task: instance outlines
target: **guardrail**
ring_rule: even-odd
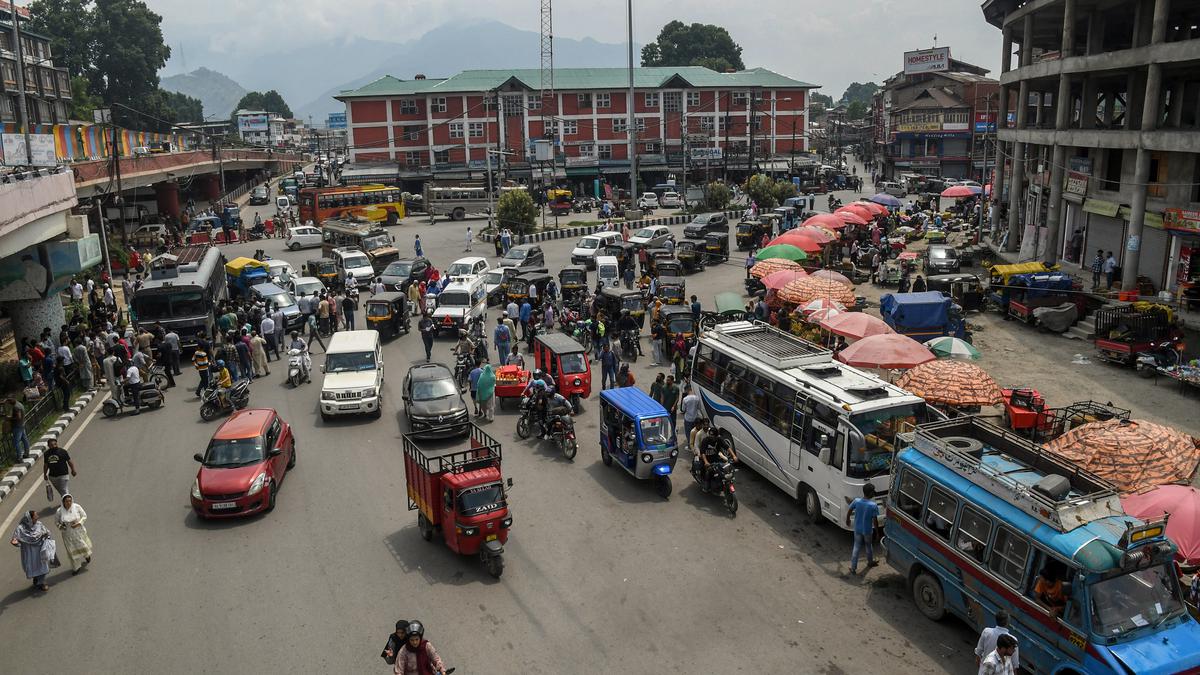
[[[61,397],[61,389],[55,387],[31,404],[26,402],[24,425],[31,444],[37,440],[49,425],[46,421],[56,419],[62,414]],[[6,421],[5,425],[5,433],[0,434],[0,467],[14,464],[17,459],[11,431]],[[78,378],[73,367],[66,377],[72,384],[72,391],[73,397],[80,394],[77,388]]]

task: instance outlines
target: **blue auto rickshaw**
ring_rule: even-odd
[[[604,464],[609,466],[615,463],[640,480],[653,479],[657,481],[657,488],[661,496],[668,498],[672,492],[671,475],[678,453],[667,412],[663,406],[636,387],[605,389],[600,396],[600,410],[601,414],[600,433],[601,457]]]

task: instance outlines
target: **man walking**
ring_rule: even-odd
[[[865,548],[868,569],[878,564],[873,555],[873,538],[876,522],[879,512],[878,504],[874,501],[875,489],[872,484],[866,483],[863,487],[863,497],[857,498],[848,506],[845,524],[850,525],[853,516],[853,545],[850,563],[850,575],[856,575],[858,559],[861,551]]]
[[[996,650],[998,639],[1002,636],[1007,635],[1011,637],[1008,627],[1009,621],[1009,613],[1002,609],[996,612],[995,620],[996,626],[983,628],[975,651],[977,666],[981,666],[985,658]],[[1014,672],[1019,670],[1019,648],[1014,648],[1010,661]]]
[[[522,342],[528,339],[530,320],[532,316],[532,306],[528,299],[520,305],[519,315],[522,335],[521,336]]]
[[[1102,249],[1098,249],[1095,256],[1091,262],[1090,266],[1090,270],[1092,274],[1092,289],[1097,290],[1100,286],[1100,280],[1105,261]]]
[[[8,406],[8,419],[10,427],[13,448],[16,453],[17,462],[23,461],[29,450],[30,445],[25,426],[25,407],[13,397],[9,397],[6,402]]]
[[[509,327],[505,325],[503,317],[498,317],[496,327],[493,333],[493,342],[497,349],[497,353],[501,355],[509,353],[512,337]]]
[[[427,361],[431,361],[431,353],[434,342],[434,336],[437,330],[434,323],[428,314],[423,314],[421,319],[418,323],[418,329],[422,339]]]
[[[174,376],[182,375],[180,367],[182,348],[178,334],[173,328],[166,332],[161,341],[168,346],[164,367]]]
[[[602,372],[602,389],[608,389],[610,380],[614,388],[616,385],[616,375],[618,364],[617,356],[611,349],[610,344],[604,343],[599,359]]]
[[[989,653],[981,662],[977,675],[1013,675],[1015,669],[1013,658],[1017,648],[1017,642],[1013,636],[1006,634],[998,636],[995,650]]]
[[[464,252],[472,252],[472,243],[473,237],[472,228],[468,225],[466,232],[466,240],[465,245]]]
[[[670,421],[672,437],[676,436],[677,417],[680,395],[680,389],[676,384],[675,376],[668,375],[662,390],[662,394],[663,398],[662,403],[668,413]]]
[[[700,414],[701,402],[700,398],[694,391],[691,385],[687,384],[684,388],[684,395],[681,405],[683,410],[683,414],[685,433],[685,442],[689,444],[689,449],[696,451],[697,449],[690,446],[691,431],[696,424]]]
[[[1108,251],[1106,259],[1104,263],[1104,271],[1108,290],[1112,289],[1114,282],[1115,271],[1117,266],[1117,261],[1112,251]]]
[[[263,318],[260,324],[260,335],[262,335],[266,343],[265,349],[268,361],[270,360],[270,354],[274,353],[276,360],[280,360],[280,355],[277,341],[276,343],[275,325],[274,320],[270,314],[266,314]]]
[[[47,449],[43,456],[43,478],[51,483],[61,498],[70,493],[69,486],[70,478],[77,475],[76,469],[68,452],[59,446],[56,437],[47,440]]]

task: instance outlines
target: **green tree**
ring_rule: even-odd
[[[831,96],[825,95],[818,92],[812,92],[810,95],[810,103],[823,103],[826,109],[834,107],[834,102]]]
[[[869,102],[875,93],[880,89],[879,85],[873,82],[862,83],[856,82],[852,82],[847,88],[840,99],[840,103],[847,105],[855,101],[859,101],[865,104]]]
[[[642,50],[642,66],[685,66],[700,65],[722,72],[730,69],[741,70],[745,68],[741,55],[743,49],[735,43],[726,29],[717,25],[695,23],[688,25],[675,19],[664,26],[655,41],[644,46]]]
[[[859,120],[864,117],[866,110],[866,103],[856,100],[849,103],[847,107],[847,117],[851,120]]]
[[[95,0],[89,19],[91,40],[89,77],[92,91],[100,96],[107,103],[118,103],[135,107],[157,91],[159,82],[158,72],[166,63],[172,51],[164,42],[161,26],[161,17],[139,0]]]
[[[238,110],[257,110],[275,113],[285,118],[293,118],[292,111],[283,98],[275,89],[264,92],[251,91],[245,94],[234,108],[234,114]],[[235,115],[230,118],[234,119]]]
[[[72,77],[84,75],[91,66],[93,36],[89,0],[35,0],[29,4],[30,18],[27,24],[28,30],[49,37],[51,50],[55,64],[66,68]]]
[[[79,75],[71,78],[70,82],[72,94],[72,107],[69,114],[72,119],[91,121],[93,117],[93,110],[103,106],[103,102],[99,97],[92,94],[89,87],[89,81],[86,76]]]
[[[781,205],[788,199],[798,195],[798,191],[794,183],[789,180],[784,179],[780,179],[775,181],[773,188],[773,194],[777,204]]]
[[[539,212],[527,190],[509,190],[502,193],[497,205],[497,227],[506,227],[519,234],[528,233],[533,229]]]
[[[706,205],[709,209],[718,211],[725,209],[732,200],[732,192],[730,188],[723,183],[714,181],[709,183],[706,187],[705,194]]]
[[[745,191],[750,198],[757,204],[760,211],[773,208],[777,205],[775,193],[775,182],[768,176],[764,174],[755,174],[747,180]]]

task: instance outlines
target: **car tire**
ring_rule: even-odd
[[[294,242],[288,246],[291,251],[296,251],[300,250],[301,246],[298,242]]]
[[[268,503],[263,512],[269,513],[273,511],[276,505],[277,487],[276,482],[271,481],[269,488]]]
[[[942,620],[945,615],[945,601],[943,589],[937,579],[927,572],[921,572],[914,579],[912,583],[912,593],[914,602],[921,613],[931,620],[936,621]]]
[[[289,470],[293,469],[296,466],[297,458],[295,443],[293,442],[291,445],[291,454],[288,463],[285,467]]]

